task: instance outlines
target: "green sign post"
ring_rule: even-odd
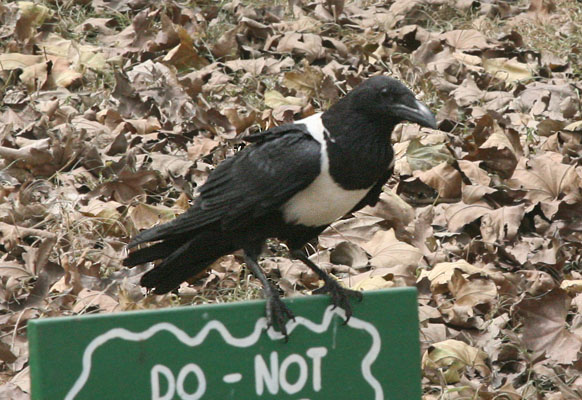
[[[353,400],[416,400],[421,398],[420,377],[420,358],[416,293],[414,287],[365,292],[362,303],[354,303],[354,315],[345,326],[343,309],[329,307],[329,298],[325,296],[302,297],[285,300],[297,316],[288,326],[289,340],[286,344],[278,332],[266,329],[263,301],[258,301],[90,316],[42,319],[30,321],[28,325],[33,400],[74,399],[141,399],[164,400],[178,399],[239,400],[265,399],[274,400],[314,400],[318,399]]]

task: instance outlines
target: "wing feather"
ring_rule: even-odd
[[[232,157],[222,162],[210,175],[206,183],[199,188],[199,195],[191,208],[174,220],[167,223],[142,232],[131,241],[130,247],[146,242],[164,239],[200,229],[210,224],[220,223],[223,230],[234,230],[278,209],[297,192],[305,188],[316,178],[320,171],[320,156],[321,146],[302,125],[289,125],[287,130],[278,129],[271,139],[268,135],[262,135],[261,140],[241,151]]]

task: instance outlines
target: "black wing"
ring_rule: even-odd
[[[262,216],[278,209],[295,194],[308,186],[320,173],[320,157],[321,145],[309,134],[304,125],[291,124],[277,128],[273,135],[263,133],[255,144],[247,147],[232,157],[222,162],[210,175],[207,181],[199,189],[200,194],[191,208],[174,220],[141,233],[132,240],[129,247],[146,242],[165,239],[172,236],[199,229],[210,224],[219,223],[223,230],[232,230],[243,226]]]
[[[265,141],[271,141],[282,136],[287,135],[294,132],[300,132],[307,133],[305,126],[301,124],[285,124],[283,125],[277,126],[264,131],[262,131],[255,133],[249,134],[242,139],[245,141],[255,143],[261,143]]]

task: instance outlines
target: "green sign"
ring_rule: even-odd
[[[363,302],[353,302],[354,314],[346,326],[343,309],[329,307],[329,298],[325,296],[300,297],[284,300],[298,317],[288,323],[289,340],[286,344],[280,334],[272,329],[267,330],[264,315],[264,301],[259,301],[77,317],[53,318],[30,321],[28,325],[32,387],[32,399],[141,399],[164,400],[176,399],[239,400],[263,399],[276,400],[308,400],[324,399],[345,400],[421,399],[420,358],[416,293],[415,288],[397,288],[388,290],[365,292]]]

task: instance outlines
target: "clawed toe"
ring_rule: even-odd
[[[295,320],[295,317],[292,311],[284,304],[282,300],[278,297],[273,296],[267,299],[266,308],[266,314],[269,328],[271,326],[276,330],[280,331],[285,338],[286,343],[288,340],[288,333],[286,327],[287,322],[290,320]]]
[[[339,307],[345,311],[346,319],[344,323],[346,325],[353,313],[349,298],[354,298],[361,302],[363,296],[361,292],[342,287],[338,282],[331,278],[330,279],[325,280],[325,284],[320,288],[312,292],[316,294],[328,293],[331,297],[332,303],[334,308]]]
[[[363,297],[361,292],[345,288],[344,288],[334,279],[322,270],[301,251],[299,250],[293,250],[292,254],[304,263],[320,277],[320,279],[324,280],[324,285],[320,288],[312,292],[315,294],[328,293],[331,297],[332,303],[334,308],[341,307],[345,312],[346,319],[345,322],[346,325],[352,315],[352,310],[349,298],[352,297],[360,301],[361,301]]]

